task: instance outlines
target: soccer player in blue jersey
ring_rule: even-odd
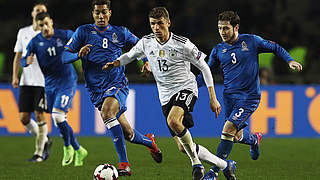
[[[120,176],[131,176],[131,171],[126,152],[125,143],[125,139],[132,143],[141,144],[149,148],[150,153],[156,162],[160,163],[162,160],[162,154],[155,142],[154,135],[150,133],[145,136],[140,133],[136,129],[132,129],[124,114],[126,110],[126,99],[129,93],[128,82],[125,73],[125,67],[116,68],[111,71],[103,71],[102,68],[107,62],[111,62],[121,55],[121,48],[127,44],[134,45],[139,39],[126,28],[122,26],[114,26],[109,24],[109,20],[111,15],[110,4],[110,0],[93,0],[92,5],[92,15],[95,23],[83,25],[78,28],[66,46],[63,59],[64,63],[69,63],[81,58],[83,67],[86,85],[90,94],[91,101],[100,112],[106,127],[109,131],[119,158],[119,164],[118,171]],[[72,57],[71,53],[78,53],[78,57]]]
[[[250,155],[253,160],[257,160],[260,154],[259,147],[262,135],[261,133],[252,134],[248,130],[244,128],[248,125],[247,121],[251,115],[259,105],[261,93],[260,89],[258,53],[272,52],[287,62],[290,68],[300,71],[302,70],[302,66],[291,57],[286,50],[276,43],[268,40],[265,40],[256,35],[250,34],[239,34],[240,17],[234,11],[225,11],[218,15],[218,27],[219,33],[223,42],[216,45],[211,52],[208,63],[209,67],[213,70],[217,68],[221,65],[224,77],[224,90],[223,95],[225,111],[225,123],[222,131],[220,143],[217,150],[217,156],[224,159],[228,157],[232,149],[234,142],[250,145]],[[204,179],[213,179],[215,173],[219,171],[214,165],[206,175]],[[201,73],[197,78],[199,88],[205,84]],[[235,177],[231,177],[228,179],[235,179]]]
[[[45,78],[45,89],[47,100],[47,105],[55,124],[59,129],[64,142],[64,154],[62,162],[62,166],[66,166],[72,163],[75,155],[75,166],[82,166],[84,158],[87,156],[87,152],[78,142],[72,130],[67,121],[67,115],[68,109],[71,105],[72,100],[75,93],[77,82],[77,76],[72,64],[63,64],[62,61],[61,56],[64,49],[64,46],[71,37],[74,31],[57,29],[53,28],[53,22],[48,13],[44,12],[38,14],[35,18],[41,32],[31,40],[27,47],[27,54],[21,61],[21,65],[27,66],[33,63],[34,59],[34,55],[36,55],[41,69]],[[75,58],[78,54],[74,54]]]

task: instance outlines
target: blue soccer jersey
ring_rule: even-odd
[[[68,58],[67,52],[79,52],[82,47],[88,44],[91,44],[90,53],[82,58],[81,57],[86,85],[90,93],[91,99],[96,107],[100,108],[104,98],[108,96],[116,96],[117,91],[113,95],[110,90],[116,88],[116,89],[125,88],[127,84],[127,79],[125,75],[125,67],[123,66],[115,68],[109,71],[103,71],[102,68],[107,62],[112,62],[122,54],[122,47],[128,44],[134,45],[139,39],[126,28],[121,26],[113,26],[109,24],[108,26],[102,29],[94,24],[87,24],[79,27],[65,47],[65,58],[63,58],[64,63],[69,63],[78,59]]]
[[[261,93],[260,88],[259,73],[259,69],[258,54],[261,53],[271,52],[288,62],[293,59],[286,50],[276,43],[268,40],[265,40],[258,36],[250,34],[239,34],[238,38],[232,45],[222,42],[216,45],[212,50],[209,59],[208,64],[212,71],[217,68],[218,68],[221,63],[224,79],[224,94],[234,99],[260,99]],[[197,78],[197,82],[199,87],[205,85],[202,75],[201,73]]]
[[[25,57],[21,60],[21,65],[25,64],[27,58],[32,52],[36,55],[41,69],[44,75],[45,79],[45,90],[47,95],[48,103],[48,108],[51,112],[53,106],[54,107],[67,111],[68,106],[69,107],[76,88],[77,77],[76,72],[72,64],[63,64],[62,59],[62,53],[64,50],[64,46],[72,36],[73,31],[69,30],[54,29],[54,35],[49,39],[47,39],[40,33],[31,40],[27,47],[27,53]],[[60,93],[61,97],[57,97]]]

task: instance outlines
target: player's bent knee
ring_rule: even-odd
[[[53,120],[56,126],[58,123],[61,123],[65,121],[66,121],[66,113],[64,112],[53,111],[51,114]]]
[[[30,123],[31,114],[27,113],[20,113],[20,120],[24,126],[25,125],[26,125]]]
[[[115,117],[117,113],[114,113],[111,111],[102,110],[100,113],[101,117],[104,121],[110,118]]]

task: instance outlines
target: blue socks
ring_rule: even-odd
[[[152,141],[147,137],[143,135],[138,131],[134,129],[133,132],[134,130],[134,135],[133,139],[130,140],[130,142],[137,144],[141,144],[147,147],[152,148]]]
[[[216,156],[218,156],[220,158],[225,160],[229,155],[231,152],[233,145],[233,141],[232,141],[221,139],[220,143],[218,147]],[[212,168],[215,172],[219,172],[220,169],[216,166],[212,166]]]
[[[110,118],[106,120],[105,119],[105,124],[108,129],[109,129],[111,137],[113,142],[119,158],[119,162],[128,162],[128,160],[126,152],[125,141],[123,133],[122,128],[117,119],[114,117],[115,118]]]
[[[62,136],[64,142],[64,146],[69,146],[70,144],[70,140],[69,131],[68,133],[69,129],[67,125],[67,123],[68,122],[64,121],[60,123],[57,123],[57,125],[59,129]]]
[[[70,125],[69,127],[69,124],[65,121],[67,125],[69,131],[70,141],[71,144],[74,150],[78,150],[80,148],[80,144],[79,143],[74,135],[73,129],[72,129]]]
[[[64,142],[64,146],[69,146],[71,144],[74,149],[74,150],[78,150],[80,146],[76,138],[75,137],[72,129],[67,122],[68,121],[64,121],[61,123],[57,123],[57,125],[59,129],[62,136]]]
[[[256,138],[256,136],[248,131],[249,130],[244,129],[243,132],[243,136],[241,140],[240,139],[239,143],[244,144],[251,145],[255,144]]]

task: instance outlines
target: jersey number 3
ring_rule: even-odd
[[[232,56],[232,63],[235,64],[237,62],[236,55],[235,53],[231,53],[230,55]]]

